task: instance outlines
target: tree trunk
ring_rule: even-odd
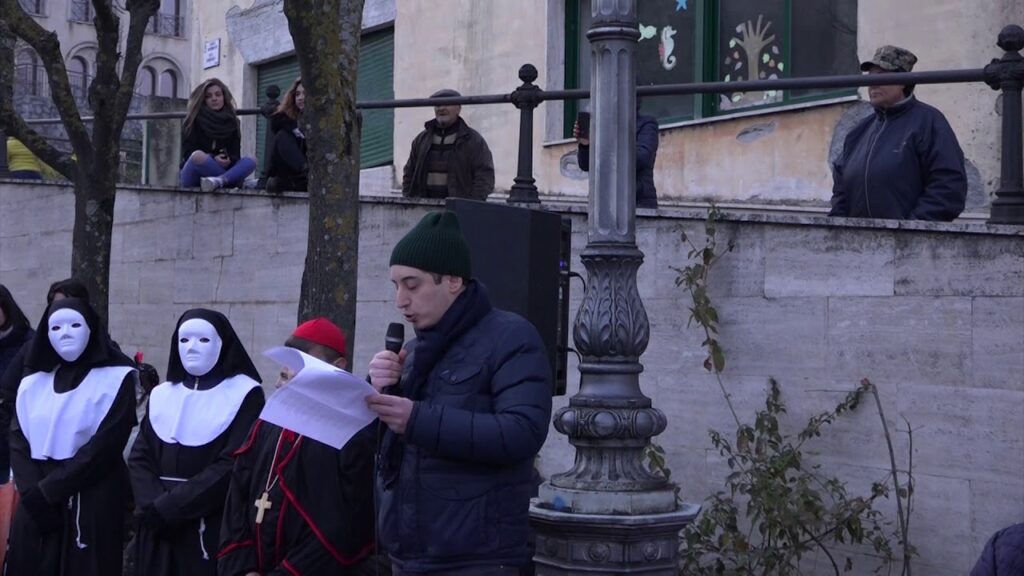
[[[327,316],[351,336],[355,333],[358,265],[360,128],[355,107],[357,72],[364,0],[333,0],[311,3],[300,0],[284,0],[284,8],[302,74],[307,103],[300,123],[307,137],[309,176],[309,225],[307,251],[301,287],[298,315],[299,322],[318,316]],[[348,339],[350,359],[354,339]]]
[[[90,304],[106,322],[108,317],[111,247],[116,186],[117,164],[112,170],[108,167],[81,175],[75,182],[75,216],[72,240],[72,276],[85,284],[90,294]]]

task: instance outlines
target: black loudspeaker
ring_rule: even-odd
[[[448,199],[445,206],[457,215],[464,235],[469,245],[474,276],[487,286],[494,306],[519,314],[530,321],[538,330],[547,350],[554,376],[554,394],[561,395],[566,393],[568,318],[568,276],[571,251],[571,220],[554,213],[500,204],[461,199]]]

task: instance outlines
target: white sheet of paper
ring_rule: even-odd
[[[365,397],[378,393],[369,383],[347,372],[293,348],[281,346],[264,351],[265,356],[292,370],[296,374],[289,382],[270,397],[259,418],[340,449],[360,430],[376,419],[376,415],[366,405]]]

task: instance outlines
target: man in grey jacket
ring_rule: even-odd
[[[368,367],[372,385],[382,393],[366,400],[387,428],[379,451],[377,479],[379,541],[391,557],[394,575],[515,576],[530,562],[528,512],[534,458],[546,438],[551,411],[552,378],[544,346],[534,326],[520,316],[491,307],[484,284],[472,279],[469,252],[454,212],[431,212],[395,246],[390,259],[390,277],[396,289],[396,305],[417,336],[399,353],[378,351]]]
[[[434,108],[435,118],[425,123],[424,129],[413,141],[409,157],[403,171],[402,196],[436,198],[458,197],[484,200],[494,190],[494,169],[492,155],[485,139],[461,118],[461,105],[439,105]],[[459,97],[460,93],[451,89],[444,89],[431,94],[431,98],[440,97]]]

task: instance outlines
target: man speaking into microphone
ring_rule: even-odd
[[[368,397],[368,405],[388,428],[381,442],[376,485],[379,505],[378,528],[380,541],[391,557],[394,575],[515,576],[530,560],[528,515],[533,459],[546,439],[551,411],[552,376],[543,342],[533,325],[518,315],[491,307],[485,285],[472,278],[469,250],[454,212],[430,212],[394,247],[390,260],[390,278],[396,289],[396,305],[417,336],[398,353],[384,349],[373,357],[368,371],[373,385],[381,394]]]

